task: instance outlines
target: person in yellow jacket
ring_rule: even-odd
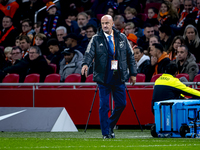
[[[166,69],[165,73],[156,80],[154,87],[152,102],[152,113],[153,111],[154,102],[167,100],[174,99],[184,99],[183,95],[193,96],[193,98],[200,99],[200,92],[192,88],[188,87],[184,84],[177,78],[175,77],[177,74],[178,70],[178,66],[174,62],[170,62],[166,67]]]

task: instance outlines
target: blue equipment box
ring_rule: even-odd
[[[167,101],[163,101],[155,102],[154,106],[155,126],[155,130],[158,135],[158,137],[185,137],[185,134],[189,132],[190,132],[189,126],[188,126],[190,122],[194,120],[194,118],[196,118],[198,114],[197,113],[200,109],[200,100],[165,100]]]

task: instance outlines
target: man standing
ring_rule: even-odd
[[[189,81],[192,82],[193,82],[194,77],[198,74],[199,70],[197,63],[196,65],[196,60],[194,56],[194,55],[189,52],[188,53],[188,48],[186,46],[182,45],[183,46],[178,47],[177,52],[176,64],[178,65],[178,72],[181,73],[187,73],[189,76]]]
[[[99,112],[101,129],[104,140],[106,138],[113,138],[115,137],[113,129],[117,122],[126,105],[126,99],[125,86],[124,82],[128,80],[130,75],[130,80],[133,85],[135,84],[137,72],[136,70],[136,66],[134,58],[133,51],[125,35],[119,32],[119,31],[112,27],[114,23],[112,17],[109,15],[104,15],[101,19],[102,28],[97,34],[93,36],[86,50],[83,62],[83,66],[81,71],[82,75],[87,76],[87,70],[94,58],[94,65],[93,80],[98,83],[100,100],[100,107]],[[114,97],[115,107],[110,118],[108,118],[109,106],[109,96],[112,91]],[[127,70],[129,67],[129,75]]]

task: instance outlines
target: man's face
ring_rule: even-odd
[[[111,34],[112,30],[112,27],[114,23],[113,24],[113,20],[111,16],[103,16],[101,20],[101,23],[102,29],[105,33],[110,34]]]
[[[24,39],[20,41],[20,47],[22,50],[23,51],[27,51],[30,47],[30,43],[26,43],[28,42]]]
[[[133,35],[135,31],[135,28],[131,28],[129,25],[124,28],[125,29],[125,33],[127,37],[128,35],[128,34],[132,33]]]
[[[53,54],[55,54],[58,50],[59,52],[59,49],[58,45],[51,45],[48,47],[50,52]]]
[[[36,46],[38,46],[42,45],[43,41],[44,42],[41,38],[37,37],[36,36],[35,42]]]
[[[66,46],[69,48],[71,47],[72,43],[72,39],[71,38],[67,38],[65,42]]]
[[[124,28],[124,23],[118,20],[116,20],[115,22],[114,20],[115,28],[119,30],[119,31]]]
[[[28,22],[23,22],[22,25],[22,30],[23,32],[27,32],[27,31],[31,30],[32,27],[30,26]]]
[[[87,29],[86,30],[86,34],[88,39],[89,39],[93,38],[91,37],[96,33],[94,32],[92,27],[91,27]]]
[[[155,46],[151,46],[150,48],[150,52],[149,52],[151,56],[157,57],[157,48],[156,50]]]
[[[29,54],[29,58],[30,60],[34,60],[38,58],[39,56],[39,55],[36,51],[36,49],[30,49]]]
[[[74,54],[75,53],[69,53],[71,54],[64,54],[65,61],[69,63],[69,61],[70,63],[73,58]]]
[[[184,7],[184,8],[188,14],[192,9],[193,7],[192,0],[185,0]]]
[[[144,30],[144,35],[145,35],[148,40],[152,34],[153,36],[154,34],[154,28],[152,27],[146,27]]]
[[[135,48],[134,51],[134,57],[137,62],[140,60],[143,55],[143,52],[142,54],[138,48]]]
[[[77,21],[79,28],[81,28],[87,25],[88,21],[88,20],[85,16],[81,15],[79,15]]]
[[[4,29],[7,28],[11,27],[12,25],[11,19],[6,17],[4,17],[2,21],[2,25]]]
[[[197,7],[199,11],[200,9],[200,0],[197,0]]]
[[[63,32],[65,31],[62,29],[56,31],[57,37],[57,38],[59,42],[64,41],[63,37],[67,35],[68,34]]]
[[[195,38],[195,32],[194,28],[187,28],[186,33],[186,37],[187,37],[189,41],[193,41]]]
[[[187,58],[188,53],[187,52],[185,49],[185,47],[178,47],[177,52],[177,54],[178,60],[182,62],[186,60]]]
[[[22,59],[22,54],[19,49],[12,50],[12,54],[11,52],[12,57],[11,57],[14,62],[17,60]]]

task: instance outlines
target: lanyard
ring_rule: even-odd
[[[114,49],[113,48],[114,51],[113,58],[115,61],[115,45],[114,34],[112,30],[113,37],[113,41]]]

